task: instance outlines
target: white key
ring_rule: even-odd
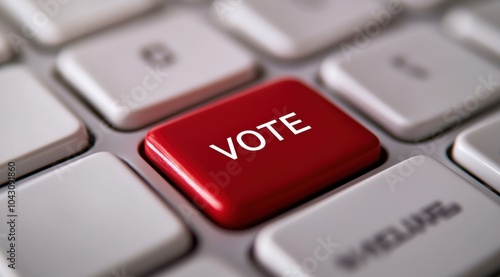
[[[500,193],[500,115],[490,120],[485,121],[466,130],[459,134],[455,141],[452,153],[454,160],[475,175],[484,181]]]
[[[15,217],[8,217],[11,213],[2,208],[0,214],[3,224],[0,224],[0,233],[5,233],[10,226],[4,223],[12,218],[16,219],[15,231],[18,272],[25,277],[49,276],[53,277],[116,276],[122,274],[140,275],[184,253],[191,245],[191,237],[188,231],[160,199],[132,170],[116,157],[108,153],[98,153],[19,185],[16,190]],[[7,191],[0,195],[0,206],[7,207]],[[8,251],[6,244],[0,244],[1,255]]]
[[[405,6],[412,10],[419,11],[426,10],[437,7],[438,6],[449,0],[401,0]]]
[[[18,177],[74,154],[85,149],[88,145],[88,135],[83,124],[26,69],[20,66],[9,66],[0,69],[0,118],[6,119],[2,123],[2,131],[0,135],[0,183],[7,182],[7,168],[9,161],[17,164],[16,176]]]
[[[459,6],[454,8],[447,13],[443,22],[446,30],[454,37],[464,41],[482,50],[488,51],[500,57],[500,1],[493,1],[472,1],[469,5]]]
[[[108,0],[106,1],[98,0],[18,0],[14,1],[8,0],[0,0],[0,9],[14,17],[21,29],[20,35],[29,40],[34,38],[40,43],[45,45],[52,46],[59,45],[70,40],[132,17],[151,9],[157,5],[159,1],[153,0]]]
[[[500,98],[500,71],[497,66],[486,61],[446,39],[433,28],[426,26],[420,26],[400,30],[369,48],[352,50],[343,57],[336,56],[326,60],[321,69],[322,78],[328,86],[357,106],[398,138],[409,141],[421,140],[440,132],[447,127],[460,122]]]
[[[326,200],[263,229],[256,239],[255,251],[258,261],[277,276],[405,276],[409,277],[434,276],[482,276],[496,269],[500,263],[500,205],[488,197],[441,164],[428,157],[416,156],[378,174]]]
[[[57,66],[62,75],[82,93],[113,126],[127,130],[139,128],[224,91],[254,77],[256,73],[255,61],[250,55],[227,38],[210,27],[200,19],[188,14],[177,14],[171,13],[162,18],[118,32],[105,35],[68,48],[58,57]]]
[[[12,48],[7,39],[5,35],[0,33],[0,64],[8,61],[12,58],[14,53]]]
[[[242,275],[238,273],[232,268],[224,263],[212,258],[198,258],[194,260],[185,262],[181,265],[160,274],[154,275],[154,277],[188,277],[205,276],[230,277],[242,277]]]
[[[366,28],[381,29],[388,25],[394,16],[402,11],[402,4],[389,4],[385,6],[381,1],[373,0],[279,0],[275,1],[263,0],[214,0],[213,7],[215,17],[223,24],[256,45],[274,56],[285,59],[299,58],[308,55],[359,32],[364,32]]]

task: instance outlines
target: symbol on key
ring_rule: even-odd
[[[150,45],[149,45],[142,50],[142,57],[146,60],[148,64],[155,66],[165,66],[173,62],[173,55],[171,51],[164,45],[160,43],[155,43]]]
[[[409,62],[403,57],[398,55],[394,57],[393,61],[393,65],[402,71],[413,77],[415,77],[419,79],[425,79],[428,77],[428,73],[426,69],[417,65],[413,64]]]

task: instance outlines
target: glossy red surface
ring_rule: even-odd
[[[221,226],[232,229],[238,229],[248,227],[339,181],[377,161],[380,156],[380,143],[374,135],[310,88],[298,81],[289,79],[280,79],[231,96],[156,127],[147,134],[145,142],[146,156],[210,217]],[[238,142],[237,137],[239,133],[248,130],[258,133],[241,135],[242,147]],[[276,123],[271,124],[258,130],[257,126],[276,119]],[[245,147],[253,150],[263,146],[259,151],[248,151]],[[233,152],[230,146],[231,141],[235,147]],[[259,133],[265,139],[260,142]],[[222,149],[211,148],[212,144]],[[288,114],[284,121],[279,119]]]

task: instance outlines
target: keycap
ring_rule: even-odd
[[[352,103],[396,137],[406,141],[415,141],[425,139],[441,132],[448,127],[460,123],[500,98],[499,84],[500,80],[500,70],[496,65],[489,62],[446,39],[435,29],[426,25],[403,28],[380,40],[376,46],[374,41],[372,47],[331,57],[324,62],[321,71],[321,76],[327,86]]]
[[[0,8],[12,17],[16,21],[20,28],[20,32],[18,35],[29,41],[34,39],[41,44],[48,46],[55,46],[60,45],[71,40],[111,25],[125,20],[145,12],[157,6],[158,1],[152,0],[126,0],[118,1],[82,0],[46,0],[42,1],[36,0],[0,0]]]
[[[231,267],[220,261],[213,258],[201,257],[203,258],[198,258],[192,261],[189,261],[174,268],[170,269],[165,272],[153,276],[156,277],[184,277],[207,276],[208,273],[210,276],[225,277],[242,277],[242,275],[236,271]]]
[[[26,68],[17,65],[2,67],[0,71],[0,117],[5,119],[2,124],[2,131],[0,137],[0,144],[2,149],[0,153],[0,185],[8,180],[7,172],[8,164],[13,163],[17,164],[16,178],[77,153],[86,149],[89,143],[86,129],[82,122],[76,117]]]
[[[378,161],[380,154],[379,140],[362,126],[304,84],[294,79],[278,79],[247,90],[167,122],[150,130],[145,139],[145,152],[147,157],[207,215],[224,228],[237,229],[247,228],[315,193],[330,186]]]
[[[428,10],[432,8],[435,8],[450,0],[402,0],[403,4],[408,8],[411,10],[417,11],[421,11]]]
[[[59,71],[116,129],[131,130],[143,127],[233,87],[252,79],[256,73],[256,61],[246,51],[209,26],[200,18],[178,11],[145,23],[136,25],[120,32],[112,33],[68,47],[58,58],[57,65]]]
[[[7,38],[4,34],[0,33],[0,64],[9,61],[12,57],[14,53],[12,48]]]
[[[295,0],[287,1],[245,0],[235,1],[217,0],[212,3],[216,20],[240,36],[245,38],[268,53],[276,57],[284,59],[292,59],[304,57],[355,34],[364,33],[366,29],[378,30],[378,32],[389,24],[395,16],[403,10],[400,2],[389,1],[385,6],[381,1],[365,0],[350,1],[346,0],[329,1],[325,0]]]
[[[73,163],[64,166],[17,186],[11,209],[0,209],[0,215],[4,224],[0,224],[0,233],[9,233],[8,228],[14,228],[16,241],[14,246],[15,260],[7,262],[14,262],[19,266],[15,269],[24,277],[39,276],[65,277],[114,276],[125,272],[134,276],[139,276],[186,252],[191,245],[191,235],[180,221],[150,188],[127,166],[112,154],[104,152],[92,155]],[[0,207],[7,207],[9,198],[7,191],[0,195]],[[0,244],[1,255],[12,249],[6,244]],[[11,220],[13,227],[4,223]]]
[[[487,51],[500,57],[500,20],[498,16],[500,13],[500,1],[473,1],[466,5],[456,6],[446,13],[443,23],[444,26],[450,35],[471,45],[481,50]]]
[[[483,276],[498,268],[500,261],[500,241],[498,237],[500,230],[500,205],[485,195],[470,184],[438,162],[426,156],[416,156],[377,174],[305,210],[265,227],[257,236],[254,251],[258,261],[277,276],[346,276]]]
[[[500,145],[497,144],[500,140],[500,115],[489,120],[482,122],[460,133],[455,140],[452,152],[453,159],[473,174],[486,182],[486,183],[500,192]]]

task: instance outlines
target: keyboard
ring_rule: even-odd
[[[500,1],[496,0],[169,0],[15,0],[0,0],[0,195],[0,277],[76,277],[99,276],[117,277],[374,276],[500,276]]]

